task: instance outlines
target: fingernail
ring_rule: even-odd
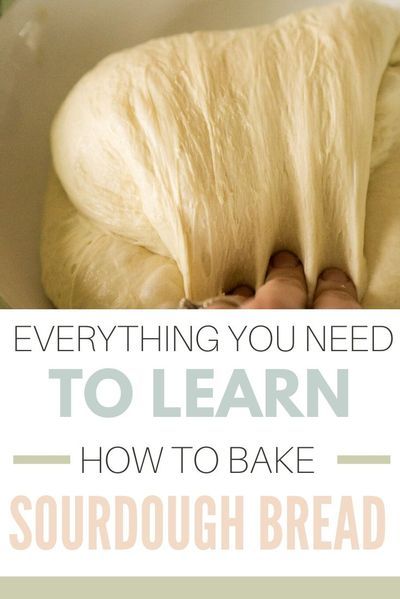
[[[286,251],[281,251],[272,256],[270,262],[271,266],[277,268],[294,268],[298,266],[300,262],[298,258],[290,252]]]
[[[349,281],[350,280],[346,273],[343,271],[339,269],[335,268],[327,268],[320,276],[320,278],[325,281],[335,282],[340,283],[345,283]]]
[[[229,291],[229,295],[235,295],[245,297],[245,298],[254,296],[255,292],[254,291],[251,287],[244,285],[242,285],[237,287],[230,292]]]
[[[209,308],[213,309],[216,308],[227,309],[231,309],[240,307],[241,303],[243,302],[243,298],[241,296],[231,295],[228,296],[222,295],[216,297],[210,298],[204,301],[202,305],[203,308]]]

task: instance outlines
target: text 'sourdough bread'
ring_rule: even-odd
[[[280,249],[290,249],[302,258],[311,294],[319,271],[332,265],[347,270],[355,282],[365,306],[400,308],[400,12],[374,2],[354,1],[294,14],[269,26],[225,32],[202,32],[155,40],[108,57],[81,79],[65,100],[53,123],[51,140],[54,169],[46,200],[42,246],[43,282],[48,295],[58,307],[174,307],[183,295],[199,301],[240,284],[257,287],[263,283],[270,254]]]

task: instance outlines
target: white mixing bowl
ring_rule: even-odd
[[[150,38],[201,29],[229,29],[266,23],[292,11],[311,5],[328,3],[322,0],[17,0],[0,20],[0,294],[10,306],[18,308],[36,308],[51,307],[44,294],[40,281],[39,244],[42,199],[45,190],[50,157],[48,140],[50,123],[59,105],[73,84],[89,69],[107,54],[141,43]]]

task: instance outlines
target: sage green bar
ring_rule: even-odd
[[[70,455],[13,455],[13,464],[50,464],[70,464]]]
[[[391,464],[391,455],[337,455],[337,463],[340,464]]]
[[[379,597],[386,599],[398,599],[400,595],[400,577],[374,577],[350,577],[346,578],[320,577],[270,578],[260,577],[237,578],[227,577],[163,577],[157,578],[85,577],[81,578],[53,577],[29,577],[25,578],[0,578],[0,596],[9,599],[69,599],[74,596],[84,599],[107,599],[111,596],[120,599],[199,599],[219,597],[230,599],[241,599],[246,596],[256,599],[265,599],[269,597],[276,599],[336,599],[341,596],[347,599],[375,599]]]

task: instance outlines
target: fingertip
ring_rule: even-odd
[[[351,278],[341,269],[331,267],[324,270],[320,275],[318,279],[313,301],[313,308],[318,309],[356,309],[361,307],[358,301],[357,290]]]
[[[283,250],[285,251],[280,251],[271,256],[270,262],[269,264],[269,268],[295,268],[301,264],[299,258],[293,253],[289,251]]]
[[[264,284],[258,288],[254,297],[243,304],[241,308],[248,309],[296,309],[305,308],[307,301],[307,290],[303,267],[301,262],[297,256],[291,252],[286,250],[278,252],[271,256]]]

